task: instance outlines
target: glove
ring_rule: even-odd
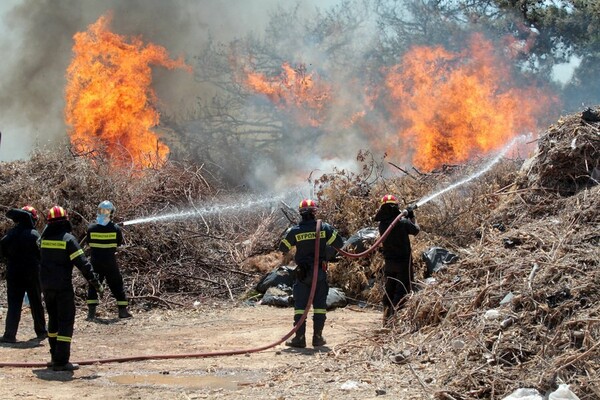
[[[407,219],[410,219],[415,218],[414,210],[410,207],[406,209],[406,213],[405,215]]]
[[[97,293],[99,298],[102,298],[104,293],[104,288],[100,281],[97,279],[93,279],[95,280],[90,281],[90,283],[94,288]]]

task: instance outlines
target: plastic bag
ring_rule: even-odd
[[[502,400],[543,400],[543,398],[536,389],[528,388],[521,388],[516,390],[508,396],[503,398]]]
[[[565,384],[560,384],[557,390],[556,390],[549,395],[548,400],[579,400],[579,397],[572,392],[569,388],[569,385]]]

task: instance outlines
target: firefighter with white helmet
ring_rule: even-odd
[[[124,288],[123,279],[116,258],[116,251],[117,247],[122,245],[123,241],[122,229],[116,224],[112,220],[115,210],[113,203],[107,200],[103,200],[98,206],[96,222],[89,225],[87,230],[86,241],[90,248],[90,258],[95,271],[99,276],[100,282],[106,282],[117,302],[119,318],[131,318],[132,316],[128,310],[128,300]],[[96,317],[96,310],[99,303],[98,295],[94,287],[91,284],[88,289],[88,296],[87,300],[88,310],[88,320],[94,320]]]
[[[309,199],[303,199],[300,204],[298,210],[301,216],[301,221],[287,231],[279,246],[279,250],[287,254],[295,245],[296,249],[295,260],[297,265],[296,272],[296,280],[293,287],[294,307],[294,326],[298,323],[307,307],[312,283],[314,259],[315,259],[316,221],[315,215],[318,208],[316,201]],[[344,244],[336,229],[323,221],[320,232],[319,264],[316,287],[313,302],[313,334],[312,343],[313,347],[324,346],[326,342],[322,334],[326,319],[326,302],[329,289],[327,281],[327,246],[340,249]],[[287,347],[306,348],[305,332],[306,328],[306,321],[297,330],[294,338],[286,343]]]

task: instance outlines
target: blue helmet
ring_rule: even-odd
[[[106,200],[104,201],[102,201],[98,206],[99,211],[102,210],[106,210],[110,212],[110,215],[114,214],[115,208],[111,201]]]

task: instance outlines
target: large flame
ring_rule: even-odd
[[[388,109],[397,127],[397,140],[389,141],[414,150],[412,161],[414,166],[429,170],[446,163],[457,163],[466,161],[472,157],[500,149],[517,135],[530,132],[537,133],[537,122],[555,100],[553,97],[533,87],[516,88],[510,81],[510,72],[508,66],[494,51],[492,43],[486,40],[480,35],[474,35],[467,50],[455,54],[442,48],[415,47],[405,55],[402,62],[387,72],[386,85],[391,100],[388,104]],[[397,152],[388,147],[392,155]]]
[[[190,69],[181,59],[171,60],[163,47],[152,44],[145,45],[140,38],[133,38],[128,41],[124,37],[108,31],[111,15],[100,17],[97,21],[89,26],[87,31],[78,33],[74,36],[73,59],[67,71],[65,121],[71,128],[69,133],[72,145],[81,153],[97,152],[111,160],[116,166],[132,166],[137,169],[162,166],[169,153],[168,147],[162,143],[151,129],[159,124],[159,113],[153,106],[157,101],[155,93],[151,87],[152,75],[151,65],[163,66],[169,69],[178,68]]]
[[[317,126],[326,133],[321,140],[326,140],[330,136],[339,141],[350,129],[361,134],[373,149],[380,150],[399,162],[413,165],[420,169],[431,170],[444,164],[465,162],[475,156],[482,156],[498,150],[520,134],[537,133],[541,124],[558,101],[550,92],[531,85],[518,85],[512,78],[512,58],[528,51],[536,36],[535,32],[530,32],[525,40],[504,40],[504,46],[495,45],[480,34],[473,35],[465,51],[453,52],[440,47],[416,46],[406,53],[399,64],[383,70],[384,80],[382,84],[369,84],[367,90],[361,90],[359,83],[347,80],[331,83],[325,82],[313,73],[309,74],[284,64],[282,74],[272,78],[243,69],[244,83],[252,91],[265,95],[279,108],[294,115],[299,126]]]
[[[324,122],[326,109],[330,99],[331,86],[325,83],[314,73],[307,73],[305,66],[301,65],[295,68],[291,67],[289,63],[284,63],[282,67],[283,71],[279,76],[269,77],[257,72],[245,71],[245,84],[251,89],[266,96],[278,107],[287,110],[293,114],[299,124],[307,126],[319,126]]]

